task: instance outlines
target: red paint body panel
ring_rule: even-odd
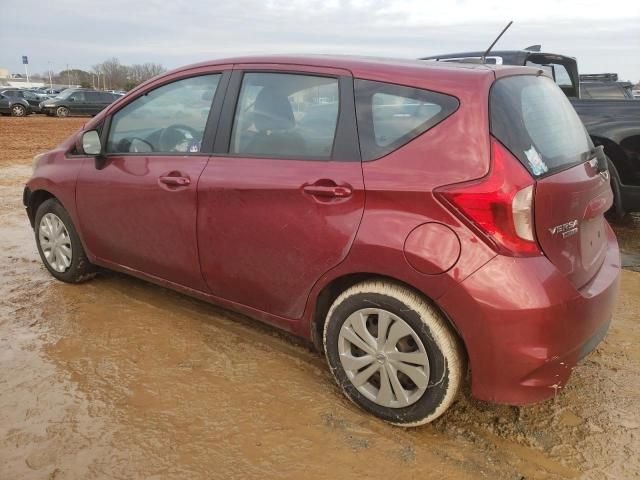
[[[64,154],[75,144],[75,133],[54,149],[48,152],[41,157],[35,170],[27,185],[31,192],[43,191],[55,196],[69,213],[75,225],[81,224],[77,214],[75,194],[77,177],[86,159],[81,157],[68,157]],[[79,235],[84,244],[83,231],[79,229]]]
[[[539,207],[535,211],[538,240],[544,252],[553,262],[560,271],[566,275],[575,286],[579,288],[589,281],[599,269],[607,253],[606,222],[603,215],[613,204],[613,196],[608,177],[604,178],[587,162],[538,181],[536,188],[536,203]],[[574,227],[568,226],[564,229],[556,227],[577,219],[577,223]]]
[[[310,340],[316,303],[323,289],[333,281],[353,273],[385,276],[413,287],[438,305],[459,331],[469,355],[473,394],[481,399],[520,405],[550,397],[565,384],[571,368],[610,319],[617,289],[620,260],[614,235],[601,217],[609,202],[610,191],[586,163],[537,182],[535,208],[536,233],[546,256],[516,258],[500,255],[471,228],[432,194],[437,187],[489,178],[491,163],[488,102],[489,90],[497,77],[536,72],[526,68],[317,56],[275,56],[229,59],[186,67],[148,81],[89,121],[84,130],[96,128],[104,119],[148,90],[181,77],[230,69],[281,70],[345,76],[408,85],[456,96],[460,104],[458,110],[436,126],[386,156],[373,161],[329,162],[223,156],[110,156],[102,170],[95,170],[93,158],[66,156],[76,141],[75,135],[40,160],[33,178],[27,183],[28,192],[44,190],[58,198],[71,215],[92,262],[140,277],[263,320]],[[574,217],[593,226],[570,242],[579,242],[570,248],[544,232]],[[311,195],[302,188],[315,182],[325,187],[332,182],[352,192],[349,197],[328,199]],[[171,172],[190,178],[190,185],[171,187],[157,181]]]
[[[108,261],[127,268],[140,271],[196,290],[207,291],[199,266],[196,232],[197,196],[197,182],[208,160],[208,156],[115,156],[108,159],[104,168],[98,171],[90,158],[84,163],[77,180],[77,210],[86,246],[95,258]],[[191,184],[183,187],[170,187],[159,182],[159,178],[172,172],[179,173],[191,180]]]
[[[579,290],[545,257],[519,258],[498,256],[440,299],[438,303],[454,320],[465,342],[471,366],[472,392],[474,397],[488,401],[518,405],[531,403],[552,397],[564,386],[585,345],[609,321],[618,290],[620,262],[616,238],[607,224],[607,254],[601,267],[594,279]]]
[[[355,162],[329,162],[228,157],[212,157],[202,176],[199,186],[198,238],[202,270],[212,294],[242,304],[281,316],[297,319],[301,317],[310,291],[319,277],[342,261],[349,251],[361,219],[364,206],[364,189],[360,164]],[[339,185],[349,185],[353,192],[350,197],[323,199],[304,193],[301,187],[323,180],[331,180]]]
[[[444,273],[455,265],[460,255],[460,242],[454,231],[450,228],[440,223],[430,222],[417,227],[407,236],[404,246],[404,252],[407,262],[414,268],[422,273],[433,275]]]

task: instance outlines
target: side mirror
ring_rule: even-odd
[[[83,133],[81,142],[82,150],[85,154],[95,156],[102,154],[102,147],[101,143],[100,138],[96,130],[91,130]]]

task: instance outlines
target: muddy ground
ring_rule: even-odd
[[[79,118],[57,119],[32,116],[27,118],[0,118],[0,406],[0,479],[187,478],[482,478],[499,479],[576,478],[636,478],[640,477],[640,273],[632,272],[640,251],[640,217],[628,218],[617,227],[629,267],[622,275],[622,288],[610,333],[600,347],[577,368],[569,384],[556,399],[527,408],[496,406],[474,401],[466,391],[444,417],[425,427],[409,430],[389,426],[358,410],[343,397],[330,376],[323,358],[289,337],[250,319],[120,274],[105,273],[89,283],[73,286],[54,281],[40,263],[31,231],[21,204],[22,185],[31,173],[31,157],[53,146],[87,120]]]

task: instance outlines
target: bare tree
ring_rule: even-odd
[[[125,89],[129,90],[142,83],[166,71],[165,67],[161,64],[148,62],[146,63],[127,66],[120,63],[119,59],[113,57],[101,63],[93,65],[90,71],[85,71],[77,69],[64,70],[52,76],[55,83],[79,85],[101,89]]]
[[[123,88],[127,82],[127,76],[128,70],[126,66],[122,65],[118,59],[113,57],[107,60],[106,60],[100,64],[100,69],[105,78],[105,88],[110,89]]]
[[[143,64],[135,64],[128,67],[129,73],[129,81],[135,84],[139,84],[152,78],[160,74],[165,72],[166,70],[161,64],[151,63],[145,63]]]

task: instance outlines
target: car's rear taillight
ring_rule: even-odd
[[[499,253],[514,256],[538,256],[542,254],[534,235],[534,218],[533,214],[535,181],[505,147],[492,137],[491,142],[491,150],[492,162],[489,174],[478,181],[447,186],[436,189],[435,194],[440,199],[481,235],[483,239]]]

